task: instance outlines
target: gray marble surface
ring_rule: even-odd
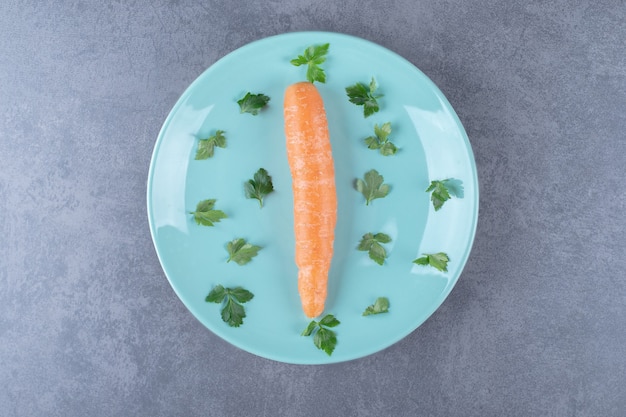
[[[418,416],[626,416],[626,184],[626,4],[622,1],[368,1],[173,1],[1,0],[0,11],[0,416],[9,416]],[[425,72],[448,97],[465,126],[474,149],[481,188],[479,224],[472,254],[457,286],[439,310],[407,338],[380,353],[350,362],[328,366],[306,367],[276,363],[233,348],[204,328],[177,299],[161,269],[150,238],[145,205],[146,180],[152,149],[161,124],[180,94],[202,71],[231,50],[265,36],[299,30],[321,30],[342,32],[366,38],[401,54]]]

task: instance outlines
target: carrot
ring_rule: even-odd
[[[285,129],[287,154],[291,172],[294,204],[295,260],[298,267],[298,288],[304,313],[311,318],[319,316],[323,311],[327,293],[328,274],[333,253],[334,232],[337,214],[337,203],[333,161],[326,116],[322,99],[316,87],[311,82],[299,82],[288,87],[285,92],[284,104]]]

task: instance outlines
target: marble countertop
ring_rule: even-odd
[[[258,1],[244,2],[171,0],[98,2],[93,0],[48,2],[4,0],[0,8],[0,339],[0,416],[316,416],[623,416],[626,411],[626,184],[623,178],[626,162],[626,6],[623,1],[588,2],[408,1]],[[448,299],[421,327],[390,348],[358,360],[325,366],[299,366],[274,362],[234,348],[201,325],[182,305],[163,274],[150,235],[146,211],[146,182],[152,150],[162,122],[184,89],[205,69],[232,50],[265,36],[303,30],[342,32],[371,40],[406,57],[438,85],[460,116],[472,144],[480,183],[480,215],[474,246],[464,271]]]

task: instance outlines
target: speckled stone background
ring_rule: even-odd
[[[622,1],[354,1],[188,1],[2,0],[0,7],[0,416],[8,416],[427,416],[626,416],[626,4]],[[456,109],[473,144],[481,187],[480,216],[474,248],[462,277],[446,302],[426,323],[401,342],[371,357],[332,366],[304,367],[275,363],[235,349],[205,329],[176,298],[161,269],[150,238],[145,205],[146,180],[151,153],[160,126],[178,96],[202,71],[231,50],[265,36],[299,30],[339,31],[369,39],[403,55],[435,81]]]

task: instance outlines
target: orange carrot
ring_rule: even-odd
[[[290,86],[285,90],[284,107],[286,146],[291,173],[294,198],[295,259],[299,270],[298,279],[298,287],[304,313],[311,318],[316,317],[323,312],[327,291],[327,282],[333,251],[334,232],[337,214],[337,203],[333,161],[326,116],[322,99],[316,87],[311,82],[300,82]]]

